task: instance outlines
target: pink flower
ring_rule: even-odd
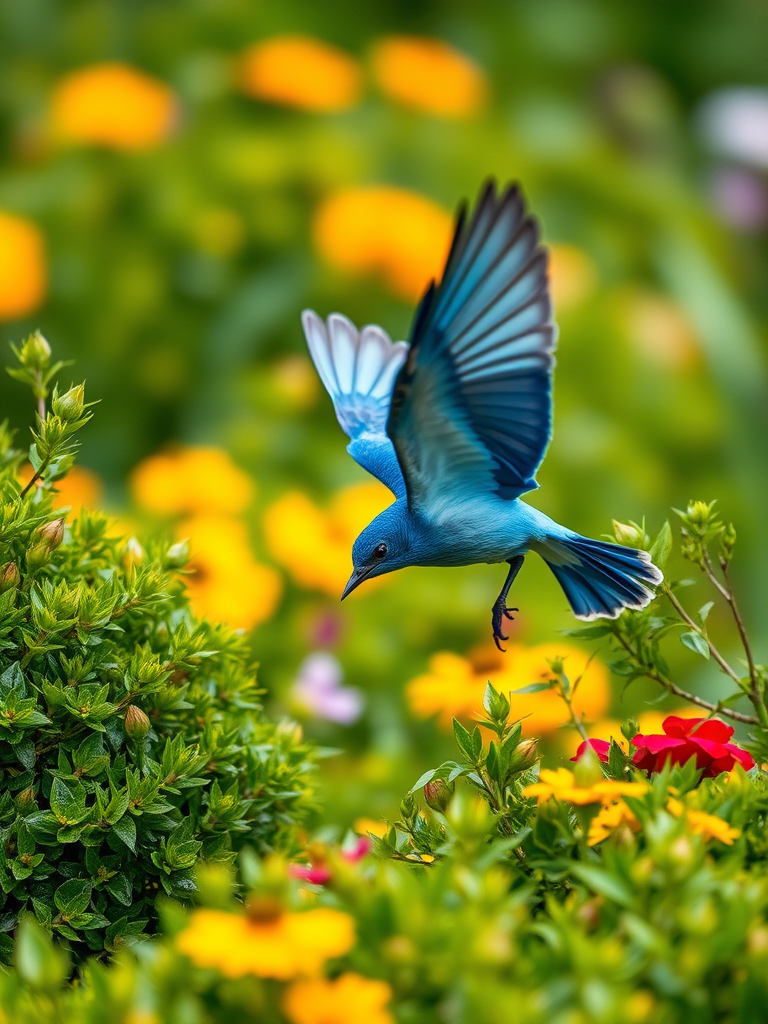
[[[294,864],[289,865],[289,872],[292,877],[309,882],[313,884],[324,885],[331,879],[332,873],[327,865],[318,863],[310,866]]]
[[[746,771],[751,769],[755,762],[750,754],[729,741],[734,732],[733,728],[717,718],[709,719],[668,716],[662,724],[664,735],[636,735],[631,742],[637,749],[632,757],[635,766],[649,773],[661,771],[666,764],[676,765],[683,764],[695,756],[697,768],[703,769],[703,777],[714,777],[722,772],[731,770],[738,761]]]
[[[372,842],[368,836],[357,836],[354,844],[351,848],[341,851],[341,856],[350,863],[354,863],[362,859],[370,850],[372,846]]]
[[[325,651],[318,651],[309,655],[300,666],[298,675],[292,687],[292,695],[296,702],[308,713],[316,718],[334,722],[343,725],[352,725],[361,717],[364,704],[364,697],[360,690],[343,685],[343,671],[340,663],[334,655]]]
[[[601,762],[607,763],[609,760],[610,741],[599,739],[590,739],[581,743],[575,755],[570,760],[575,762],[579,760],[589,746],[593,749]]]

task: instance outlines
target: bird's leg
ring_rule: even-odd
[[[502,632],[503,617],[513,620],[512,612],[519,610],[515,608],[508,608],[506,604],[508,593],[524,561],[524,555],[518,555],[508,560],[509,570],[501,591],[493,606],[492,613],[493,639],[500,652],[505,650],[501,645],[501,641],[509,639]]]

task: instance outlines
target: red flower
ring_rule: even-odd
[[[661,771],[666,764],[676,765],[683,764],[695,756],[697,768],[703,769],[703,777],[714,777],[722,772],[731,770],[738,761],[746,771],[752,768],[755,762],[750,754],[729,741],[734,732],[733,728],[717,718],[684,718],[669,715],[662,724],[664,735],[636,735],[631,742],[637,749],[633,756],[633,762],[636,767],[649,773]]]
[[[340,851],[343,859],[351,863],[357,862],[367,855],[372,847],[372,842],[368,836],[357,836],[354,845],[349,849]]]
[[[609,760],[610,741],[599,739],[590,739],[581,743],[577,751],[575,756],[570,759],[572,761],[578,761],[589,745],[594,750],[601,762],[607,763]]]

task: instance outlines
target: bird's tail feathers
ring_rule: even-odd
[[[664,577],[646,552],[611,543],[599,541],[573,534],[565,538],[550,538],[536,546],[560,584],[577,618],[588,620],[602,617],[615,618],[626,608],[640,609],[646,606],[654,596],[653,589]]]

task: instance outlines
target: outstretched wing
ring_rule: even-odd
[[[394,381],[405,359],[408,347],[405,342],[394,343],[383,329],[374,325],[367,325],[359,331],[349,319],[339,314],[331,314],[325,323],[313,310],[305,310],[302,315],[302,322],[309,350],[318,373],[331,397],[339,424],[351,440],[346,449],[360,465],[384,483],[398,497],[405,496],[404,482],[392,443],[385,431]]]
[[[555,337],[548,286],[546,251],[540,247],[536,222],[528,215],[518,186],[510,186],[499,196],[492,181],[483,190],[468,224],[463,209],[459,216],[453,242],[440,286],[431,285],[417,311],[407,358],[396,379],[387,427],[405,479],[409,503],[434,514],[447,505],[485,492],[510,500],[537,486],[534,476],[546,450],[551,431],[551,375]]]

